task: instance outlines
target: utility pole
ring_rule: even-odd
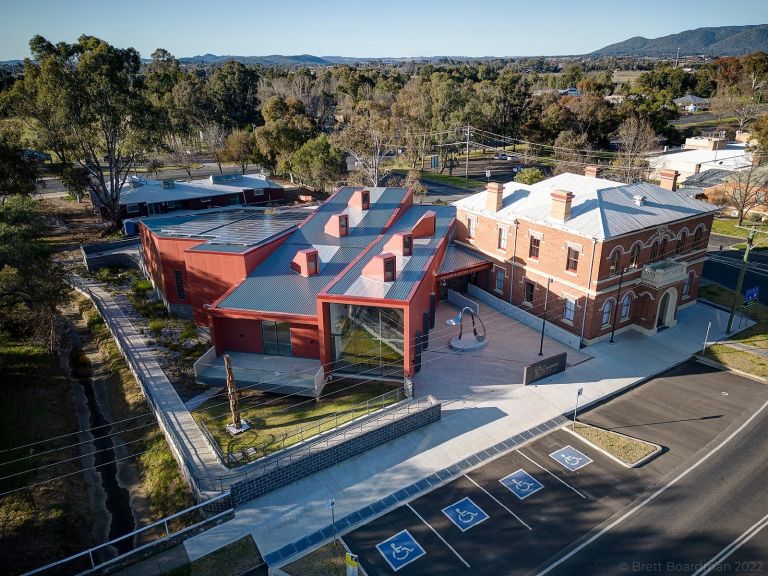
[[[470,136],[470,128],[471,127],[467,126],[466,131],[466,148],[465,171],[465,179],[468,179],[469,158]]]
[[[748,231],[747,243],[740,272],[738,278],[736,287],[732,303],[726,330],[726,334],[731,334],[733,322],[736,309],[741,300],[741,293],[743,285],[743,282],[748,264],[750,253],[753,243],[756,230],[753,228]]]
[[[543,356],[543,342],[545,331],[547,312],[548,299],[550,283],[552,282],[552,278],[548,278],[547,281],[545,296],[544,305],[542,324],[540,340],[540,349],[538,353],[539,356]]]

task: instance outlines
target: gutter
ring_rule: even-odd
[[[590,272],[588,280],[588,285],[585,291],[585,302],[582,320],[582,324],[580,334],[580,339],[583,344],[586,319],[589,297],[594,269],[595,251],[597,239],[593,237],[592,240],[592,254],[590,268]]]

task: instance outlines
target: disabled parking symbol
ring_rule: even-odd
[[[395,572],[426,554],[426,552],[406,529],[392,536],[386,540],[376,545],[377,549],[382,555],[392,569]]]
[[[463,532],[464,532],[490,518],[483,510],[468,497],[466,497],[442,509],[442,512]]]
[[[523,500],[545,487],[523,469],[520,469],[515,472],[501,479],[500,482],[521,500]]]
[[[568,445],[550,454],[551,459],[552,458],[570,471],[575,471],[584,467],[593,462],[593,460],[574,448]]]

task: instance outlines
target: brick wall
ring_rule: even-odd
[[[290,461],[283,465],[236,483],[229,487],[233,505],[237,506],[269,492],[275,490],[369,450],[440,419],[441,415],[441,404],[435,401],[423,409],[405,415],[366,432],[342,441],[324,450],[308,451],[306,456],[298,459],[293,455]]]

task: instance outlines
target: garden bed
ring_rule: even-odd
[[[309,553],[295,561],[283,567],[282,570],[291,576],[344,576],[346,572],[345,560],[346,556],[346,550],[338,541],[334,541],[319,548]]]
[[[629,467],[635,467],[641,465],[661,451],[661,447],[655,444],[612,431],[587,424],[576,422],[567,425],[563,428],[623,465]]]

